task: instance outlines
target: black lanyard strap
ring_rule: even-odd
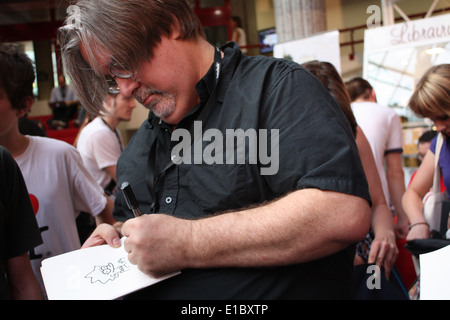
[[[114,133],[118,142],[121,154],[123,151],[123,145],[118,133],[117,129],[115,128],[111,128],[103,118],[101,118],[101,119],[106,126]]]
[[[153,139],[147,161],[146,182],[148,189],[152,198],[151,209],[150,207],[151,213],[156,213],[156,193],[154,189],[155,185],[155,163],[157,140],[160,131],[160,127],[158,124],[155,128],[156,132],[154,134]]]

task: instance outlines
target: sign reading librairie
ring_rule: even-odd
[[[450,14],[448,14],[439,16],[397,24],[390,26],[368,29],[365,33],[365,50],[371,52],[381,50],[385,50],[390,47],[415,46],[422,46],[442,42],[446,42],[450,41]]]

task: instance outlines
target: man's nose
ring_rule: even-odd
[[[116,77],[115,79],[119,87],[120,91],[120,92],[124,97],[125,98],[132,98],[133,96],[134,91],[138,88],[140,84],[136,81],[131,78],[127,79],[124,79]]]

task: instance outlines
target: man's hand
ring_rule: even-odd
[[[121,231],[126,238],[125,243],[125,250],[129,253],[128,258],[132,264],[136,264],[141,271],[154,277],[159,277],[170,273],[175,272],[187,267],[187,260],[186,253],[190,245],[189,239],[191,232],[191,221],[160,214],[155,214],[151,215],[144,215],[138,218],[128,220],[123,226]]]

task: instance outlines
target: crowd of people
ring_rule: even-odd
[[[396,113],[377,103],[374,90],[366,80],[357,78],[345,83],[332,64],[315,60],[301,65],[291,61],[260,56],[246,56],[234,41],[216,49],[207,40],[199,19],[184,0],[155,1],[135,0],[132,7],[122,0],[77,1],[82,15],[67,18],[67,23],[58,32],[67,73],[79,101],[94,119],[82,127],[75,146],[49,138],[26,135],[19,132],[19,121],[33,106],[32,85],[35,79],[31,60],[13,44],[0,43],[0,240],[0,297],[7,299],[43,299],[46,295],[39,269],[43,259],[77,249],[107,244],[113,247],[121,246],[121,237],[126,237],[124,245],[129,261],[146,274],[157,277],[181,270],[179,275],[129,295],[125,299],[227,300],[240,299],[355,299],[355,288],[362,280],[354,277],[355,267],[362,265],[377,265],[388,280],[394,272],[399,254],[398,239],[428,238],[431,231],[422,213],[422,198],[431,187],[434,167],[435,138],[410,186],[405,189],[401,158],[403,148],[400,121]],[[417,114],[432,119],[443,136],[450,136],[450,65],[440,65],[430,69],[418,84],[408,106]],[[265,140],[259,137],[258,149],[277,150],[277,173],[263,175],[261,169],[268,164],[261,155],[254,164],[252,145],[240,147],[239,143],[217,143],[220,134],[231,129],[260,132],[269,129]],[[136,101],[149,108],[149,116],[125,147],[117,124],[129,120]],[[90,214],[95,221],[91,236],[81,244],[76,219],[81,212]],[[117,186],[130,182],[143,215],[136,218]],[[445,140],[439,162],[445,185],[450,188],[449,149]],[[184,141],[182,160],[172,152],[177,143],[174,132],[190,133],[193,141]],[[191,162],[206,150],[214,155],[215,163]]]

